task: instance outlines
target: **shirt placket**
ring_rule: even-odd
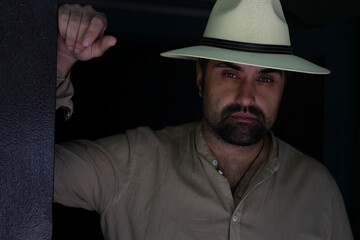
[[[243,218],[244,211],[247,211],[244,208],[244,204],[246,200],[256,188],[260,187],[262,184],[274,174],[278,167],[277,162],[274,158],[274,153],[272,153],[269,160],[262,169],[260,167],[258,174],[255,175],[244,195],[236,207],[234,212],[233,212],[230,224],[230,235],[229,240],[237,240],[242,239],[242,232],[241,226],[242,222],[246,222],[246,219]]]
[[[243,206],[241,202],[233,213],[230,221],[230,225],[229,230],[230,228],[229,239],[232,240],[237,240],[241,239],[240,231],[241,231],[240,223],[240,219]]]
[[[226,210],[231,213],[231,217],[229,220],[229,240],[237,240],[241,239],[241,223],[247,220],[242,218],[242,214],[244,210],[244,203],[249,195],[253,192],[253,190],[261,185],[265,181],[272,176],[279,166],[277,160],[277,147],[274,140],[274,136],[272,135],[273,148],[269,157],[269,161],[265,163],[265,164],[254,177],[248,188],[237,206],[235,206],[228,181],[220,170],[218,170],[218,162],[215,157],[207,147],[204,141],[198,142],[198,146],[200,151],[200,154],[203,158],[200,157],[203,161],[211,164],[213,166],[209,166],[209,164],[204,164],[205,169],[209,176],[209,179],[217,192],[218,192],[219,197],[223,203]],[[202,138],[200,131],[198,131],[198,137]],[[210,169],[210,168],[214,168],[216,172]]]

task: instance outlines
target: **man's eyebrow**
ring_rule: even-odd
[[[226,67],[231,68],[237,71],[243,71],[243,68],[241,66],[228,62],[221,62],[217,64],[216,63],[215,67]],[[260,74],[265,74],[276,73],[280,75],[281,77],[284,73],[284,71],[276,69],[268,68],[264,68],[259,71]]]
[[[281,77],[284,73],[284,71],[282,70],[274,69],[266,68],[267,69],[263,69],[259,71],[259,73],[263,74],[278,73]]]
[[[216,63],[215,67],[226,67],[231,68],[237,71],[242,71],[243,69],[239,66],[229,62],[221,62],[217,64]]]

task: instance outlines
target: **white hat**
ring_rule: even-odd
[[[294,55],[292,50],[288,28],[281,5],[279,0],[218,0],[215,4],[210,16],[202,39],[199,45],[170,51],[160,54],[163,56],[173,58],[196,60],[200,58],[216,60],[236,63],[277,69],[298,72],[318,74],[330,74],[329,70],[321,67]]]

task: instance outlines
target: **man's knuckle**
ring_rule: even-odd
[[[90,5],[85,5],[84,8],[84,10],[91,12],[95,13],[93,12],[95,12],[94,8]]]
[[[61,10],[69,10],[71,5],[66,3],[62,5],[58,8]]]
[[[68,18],[70,15],[70,9],[69,11],[68,7],[64,6],[61,6],[58,11],[59,15],[59,18]]]
[[[72,4],[74,5],[69,5],[74,9],[80,9],[83,7],[79,4]]]
[[[102,18],[101,16],[97,15],[92,19],[92,23],[93,23],[95,27],[100,28],[102,28],[106,26],[106,18]]]
[[[81,18],[82,18],[80,12],[73,12],[71,15],[71,20],[72,22],[76,22],[76,23],[80,22]]]

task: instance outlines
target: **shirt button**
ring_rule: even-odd
[[[218,161],[217,160],[213,160],[212,165],[213,163],[213,166],[217,167],[218,165]]]
[[[237,216],[233,216],[232,220],[233,222],[237,222],[238,219]]]

